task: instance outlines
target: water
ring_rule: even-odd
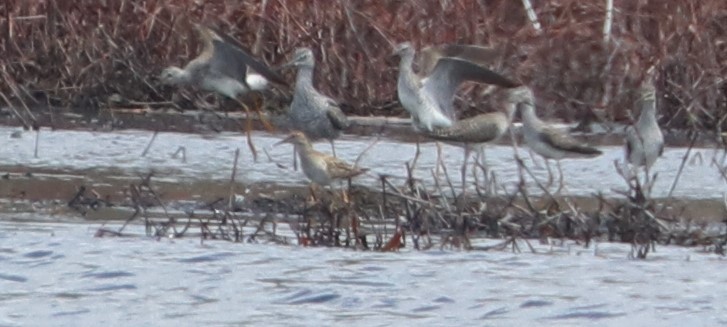
[[[93,238],[97,225],[70,223],[0,223],[0,326],[82,326],[123,325],[127,326],[234,325],[304,326],[339,324],[369,326],[388,326],[395,323],[438,326],[465,325],[489,326],[536,325],[569,326],[595,325],[608,326],[641,325],[727,325],[727,302],[722,300],[726,282],[723,258],[694,249],[660,246],[646,261],[628,260],[629,245],[600,243],[596,251],[572,244],[554,247],[535,245],[540,253],[512,253],[508,251],[468,252],[435,249],[423,252],[375,253],[329,248],[307,248],[266,244],[239,244],[216,241],[202,244],[198,239]]]
[[[3,213],[0,217],[0,326],[199,325],[268,325],[272,326],[345,325],[388,326],[393,324],[445,326],[458,325],[563,325],[727,325],[727,302],[721,300],[725,290],[724,258],[693,248],[659,246],[645,261],[628,260],[629,245],[602,243],[587,249],[572,243],[560,246],[534,244],[538,252],[430,250],[376,253],[329,248],[309,248],[268,244],[243,244],[218,241],[200,242],[198,238],[171,239],[92,237],[100,225],[45,210],[24,214]],[[146,157],[140,156],[153,134],[143,131],[100,133],[80,131],[42,131],[37,159],[33,156],[34,133],[25,133],[20,139],[9,137],[15,129],[0,127],[0,171],[31,171],[42,183],[44,170],[81,179],[94,175],[109,178],[137,178],[137,174],[155,170],[155,180],[183,183],[205,180],[228,181],[236,149],[242,149],[237,180],[250,183],[261,181],[301,185],[306,183],[301,172],[279,167],[264,156],[254,164],[242,135],[229,133],[209,138],[188,134],[160,133]],[[606,154],[596,159],[563,161],[568,194],[587,195],[600,191],[613,195],[612,189],[624,187],[613,166],[613,160],[622,158],[620,147],[602,147]],[[715,153],[711,149],[697,149],[704,161],[687,164],[674,194],[686,198],[721,198],[725,185],[715,168],[707,164]],[[405,177],[404,164],[414,157],[415,145],[381,139],[359,163],[376,173]],[[493,146],[487,150],[487,161],[505,186],[511,186],[518,179],[511,147]],[[655,191],[657,196],[666,194],[686,149],[669,147],[654,169],[660,176]],[[276,163],[291,166],[291,146],[270,147],[282,137],[258,132],[254,139],[259,149],[266,148]],[[351,162],[375,139],[358,137],[336,141],[338,156]],[[416,175],[428,182],[435,165],[435,144],[423,144]],[[463,153],[459,148],[444,145],[444,160],[456,184]],[[375,173],[355,182],[374,187],[379,183]],[[182,145],[186,150],[186,162],[171,156]],[[19,179],[0,180],[0,186],[11,189]],[[479,239],[475,245],[494,244],[502,240]],[[143,235],[143,227],[134,224],[129,231]],[[546,169],[534,167],[535,172],[544,179]],[[316,144],[317,149],[329,151],[328,143]]]
[[[241,151],[237,181],[250,183],[262,181],[284,184],[306,184],[303,174],[292,169],[292,147],[288,144],[273,147],[283,136],[256,132],[253,139],[260,153],[259,162],[254,162],[246,144],[245,136],[234,133],[223,133],[207,139],[195,134],[160,133],[145,158],[141,154],[151,138],[151,132],[132,130],[100,133],[83,131],[45,131],[40,134],[38,159],[34,157],[35,133],[26,133],[18,139],[8,137],[15,128],[0,127],[0,139],[6,139],[4,146],[0,148],[0,171],[10,166],[16,166],[86,173],[133,176],[154,170],[156,179],[172,181],[211,180],[229,180],[235,152],[238,147]],[[623,151],[621,147],[603,146],[604,155],[593,159],[563,160],[562,167],[565,175],[566,189],[563,193],[573,195],[589,195],[601,192],[606,195],[617,196],[613,189],[625,189],[625,183],[614,167],[614,160],[622,161]],[[673,195],[680,198],[721,199],[727,187],[716,166],[709,164],[713,157],[721,158],[722,153],[711,149],[694,149]],[[416,145],[381,139],[359,161],[360,166],[371,168],[371,173],[356,180],[357,184],[379,187],[378,173],[401,178],[406,176],[405,164],[415,158]],[[508,146],[489,146],[486,153],[487,165],[496,173],[498,182],[511,190],[519,179],[512,148]],[[653,197],[663,197],[667,195],[687,149],[683,148],[667,148],[652,170],[659,175],[654,188]],[[349,136],[335,142],[338,156],[352,163],[370,145],[376,140],[372,137]],[[436,144],[426,143],[421,145],[421,154],[414,175],[433,186],[432,170],[436,169]],[[455,186],[459,187],[459,171],[463,158],[462,149],[453,146],[443,145],[443,159]],[[541,181],[548,179],[545,165],[535,166],[524,149],[519,152]],[[186,162],[172,155],[181,147],[186,148]],[[321,151],[330,152],[330,146],[325,142],[314,145]],[[532,181],[529,186],[531,193],[540,193]],[[272,161],[262,152],[267,150]],[[276,163],[286,166],[280,169]]]

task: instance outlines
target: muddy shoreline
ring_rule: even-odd
[[[61,108],[34,108],[32,119],[19,108],[13,109],[0,107],[0,125],[22,127],[29,130],[35,127],[50,129],[105,131],[131,129],[166,132],[192,133],[210,135],[221,132],[244,132],[248,117],[244,113],[238,112],[215,113],[210,111],[194,110],[181,111],[173,109],[102,109],[98,114],[86,115],[77,114]],[[351,126],[345,134],[364,136],[378,135],[402,142],[434,142],[429,139],[417,136],[412,130],[409,118],[390,116],[350,116]],[[586,131],[572,130],[577,136],[594,145],[622,145],[624,137],[624,125],[608,123],[595,123],[587,127]],[[722,136],[711,132],[690,133],[682,130],[665,131],[665,141],[668,147],[687,147],[691,144],[701,147],[724,147]],[[276,129],[270,132],[283,134],[290,131],[290,125],[284,115],[267,113],[265,118]],[[267,131],[258,116],[254,114],[250,119],[253,131]],[[505,136],[497,144],[510,144],[509,136]],[[520,138],[519,123],[515,122],[515,134]],[[577,124],[559,124],[564,128],[575,128]]]
[[[14,167],[0,167],[0,206],[0,212],[39,212],[75,215],[91,220],[125,220],[133,206],[130,198],[129,185],[141,182],[141,176],[113,176],[107,171],[100,174],[90,170],[68,171],[57,171],[18,166]],[[270,182],[259,182],[247,183],[235,182],[231,193],[237,196],[235,210],[249,213],[269,212],[288,215],[301,214],[310,191],[306,184],[282,185]],[[197,207],[220,200],[226,204],[231,192],[230,181],[220,180],[199,180],[191,182],[181,182],[151,178],[153,187],[169,209],[182,211],[186,208]],[[722,199],[676,199],[658,198],[653,200],[661,216],[688,219],[695,223],[720,223],[727,214]],[[566,209],[568,203],[587,213],[597,213],[602,203],[598,198],[591,196],[555,196],[559,206]],[[354,186],[353,193],[367,211],[375,212],[382,199],[380,190],[361,186]],[[104,203],[98,207],[81,211],[69,208],[68,203],[81,187],[85,187],[88,194],[93,194]],[[486,205],[500,204],[508,198],[503,195],[489,198],[473,195],[466,202],[481,202]],[[532,196],[534,206],[546,208],[550,200],[545,196]],[[615,206],[627,205],[628,200],[609,198],[609,204]],[[521,198],[514,202],[519,206],[527,205]]]

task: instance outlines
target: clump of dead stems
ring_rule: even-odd
[[[328,246],[380,251],[396,251],[402,247],[423,250],[435,247],[475,250],[503,249],[510,245],[515,252],[523,242],[535,251],[529,240],[536,239],[554,246],[569,239],[587,247],[593,241],[625,242],[633,245],[632,258],[644,259],[659,244],[673,243],[690,246],[701,245],[723,255],[727,238],[724,234],[705,234],[706,227],[693,229],[689,222],[677,216],[666,216],[650,195],[657,174],[646,178],[616,164],[629,189],[620,191],[622,199],[607,198],[601,195],[594,195],[598,200],[598,209],[582,210],[572,198],[553,193],[539,182],[528,166],[516,156],[521,176],[514,188],[499,187],[488,191],[485,184],[474,183],[474,192],[469,197],[462,194],[460,188],[453,185],[444,167],[441,173],[431,171],[436,185],[428,184],[413,174],[415,161],[407,164],[408,175],[404,180],[389,176],[380,176],[380,190],[361,187],[327,188],[313,188],[304,195],[298,193],[292,197],[279,199],[261,198],[238,202],[234,194],[218,197],[171,213],[153,186],[151,173],[141,177],[139,182],[130,184],[125,191],[126,203],[112,204],[82,187],[67,205],[82,212],[110,206],[129,207],[133,211],[121,227],[115,230],[100,228],[97,235],[125,236],[127,225],[135,220],[143,222],[147,236],[159,238],[198,237],[202,240],[224,240],[234,242],[257,242],[261,241],[308,246]],[[495,246],[473,245],[473,238],[501,238],[504,242]],[[531,194],[533,182],[541,194]]]
[[[274,213],[256,213],[245,215],[241,214],[233,202],[221,197],[208,202],[189,207],[184,210],[184,215],[176,215],[169,212],[158,194],[152,186],[151,179],[153,173],[142,177],[139,183],[133,183],[128,186],[127,190],[129,205],[134,211],[118,229],[114,230],[104,227],[97,231],[96,236],[126,236],[134,234],[125,232],[128,225],[135,220],[142,220],[145,227],[145,233],[147,237],[164,238],[199,237],[201,241],[210,240],[222,240],[234,242],[257,242],[263,239],[282,244],[290,243],[288,238],[277,235],[276,231],[277,225]],[[161,212],[150,212],[151,208],[162,208]]]

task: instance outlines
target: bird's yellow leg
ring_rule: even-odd
[[[309,186],[309,193],[310,193],[309,197],[309,201],[314,204],[318,202],[318,200],[315,193],[315,183],[310,183]]]
[[[274,126],[269,122],[267,118],[264,114],[264,109],[265,99],[261,92],[260,94],[258,91],[256,98],[256,102],[255,111],[257,114],[264,128],[269,132],[274,132],[275,130]]]
[[[254,162],[257,162],[257,151],[252,141],[251,133],[253,128],[251,119],[250,115],[250,111],[247,105],[246,105],[241,101],[238,100],[238,102],[246,112],[245,133],[247,137],[247,143],[250,150],[253,155]]]

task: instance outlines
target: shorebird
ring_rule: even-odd
[[[410,42],[403,42],[396,46],[394,54],[400,56],[399,73],[397,85],[398,96],[402,105],[411,115],[413,124],[416,129],[430,131],[436,128],[444,128],[452,126],[455,115],[453,105],[454,96],[459,85],[466,81],[474,81],[506,87],[515,87],[517,84],[490,70],[468,59],[475,57],[477,53],[481,53],[484,61],[492,57],[494,52],[477,51],[475,46],[445,46],[434,48],[429,48],[422,63],[423,68],[421,72],[422,76],[415,74],[412,67],[415,55],[415,51]],[[455,57],[455,55],[462,55],[466,53],[465,57]]]
[[[286,81],[277,73],[265,64],[251,56],[244,50],[242,45],[233,38],[215,29],[198,24],[194,24],[196,29],[203,44],[203,51],[183,68],[171,66],[163,70],[160,76],[161,82],[168,85],[190,85],[206,91],[215,92],[238,102],[249,115],[249,110],[246,105],[239,101],[238,97],[252,91],[261,91],[267,89],[270,81],[282,85],[287,85]],[[255,157],[256,153],[250,139],[250,127],[247,132],[248,138],[248,143]],[[263,123],[269,128],[267,123],[263,118]],[[259,108],[255,108],[257,112],[261,115]]]
[[[469,118],[456,121],[450,127],[442,128],[436,128],[431,131],[424,130],[419,132],[420,134],[436,140],[455,145],[460,146],[464,148],[464,161],[461,167],[461,180],[464,193],[466,181],[466,171],[470,154],[473,150],[484,152],[482,148],[484,144],[497,141],[508,129],[511,123],[514,112],[514,107],[507,110],[507,114],[500,112],[495,112],[482,114]]]
[[[203,51],[183,68],[171,66],[163,70],[160,76],[162,83],[170,85],[191,85],[206,91],[215,92],[235,100],[239,96],[249,92],[267,89],[270,81],[283,85],[288,85],[285,80],[268,66],[247,53],[235,39],[215,29],[197,24],[194,25],[203,43]]]
[[[656,118],[656,105],[655,90],[653,83],[647,82],[642,85],[640,89],[640,97],[637,102],[640,109],[639,117],[635,124],[627,129],[625,151],[625,155],[628,162],[637,167],[645,166],[647,173],[660,155],[662,155],[664,148],[664,139]]]
[[[544,158],[548,169],[549,177],[548,185],[552,184],[553,180],[552,174],[547,160],[551,159],[556,160],[557,165],[560,176],[559,179],[560,184],[559,191],[563,186],[563,178],[560,160],[566,158],[591,158],[602,154],[602,151],[584,144],[563,131],[547,125],[546,123],[539,119],[535,112],[535,108],[534,97],[532,91],[529,87],[523,86],[510,90],[509,100],[517,106],[521,111],[523,123],[523,131],[524,139],[530,149]]]
[[[337,158],[315,150],[313,148],[305,134],[299,131],[294,131],[287,137],[276,144],[288,143],[293,144],[297,153],[300,158],[302,169],[307,178],[314,183],[322,186],[329,185],[335,180],[347,179],[352,178],[365,173],[369,169],[359,168],[351,165]]]
[[[312,51],[307,48],[297,48],[294,53],[292,60],[285,64],[281,68],[293,66],[298,68],[294,93],[289,112],[289,118],[294,130],[302,131],[311,140],[327,139],[330,143],[335,157],[335,152],[334,140],[349,126],[349,121],[337,102],[317,91],[313,84],[313,73],[315,65],[315,59]]]

